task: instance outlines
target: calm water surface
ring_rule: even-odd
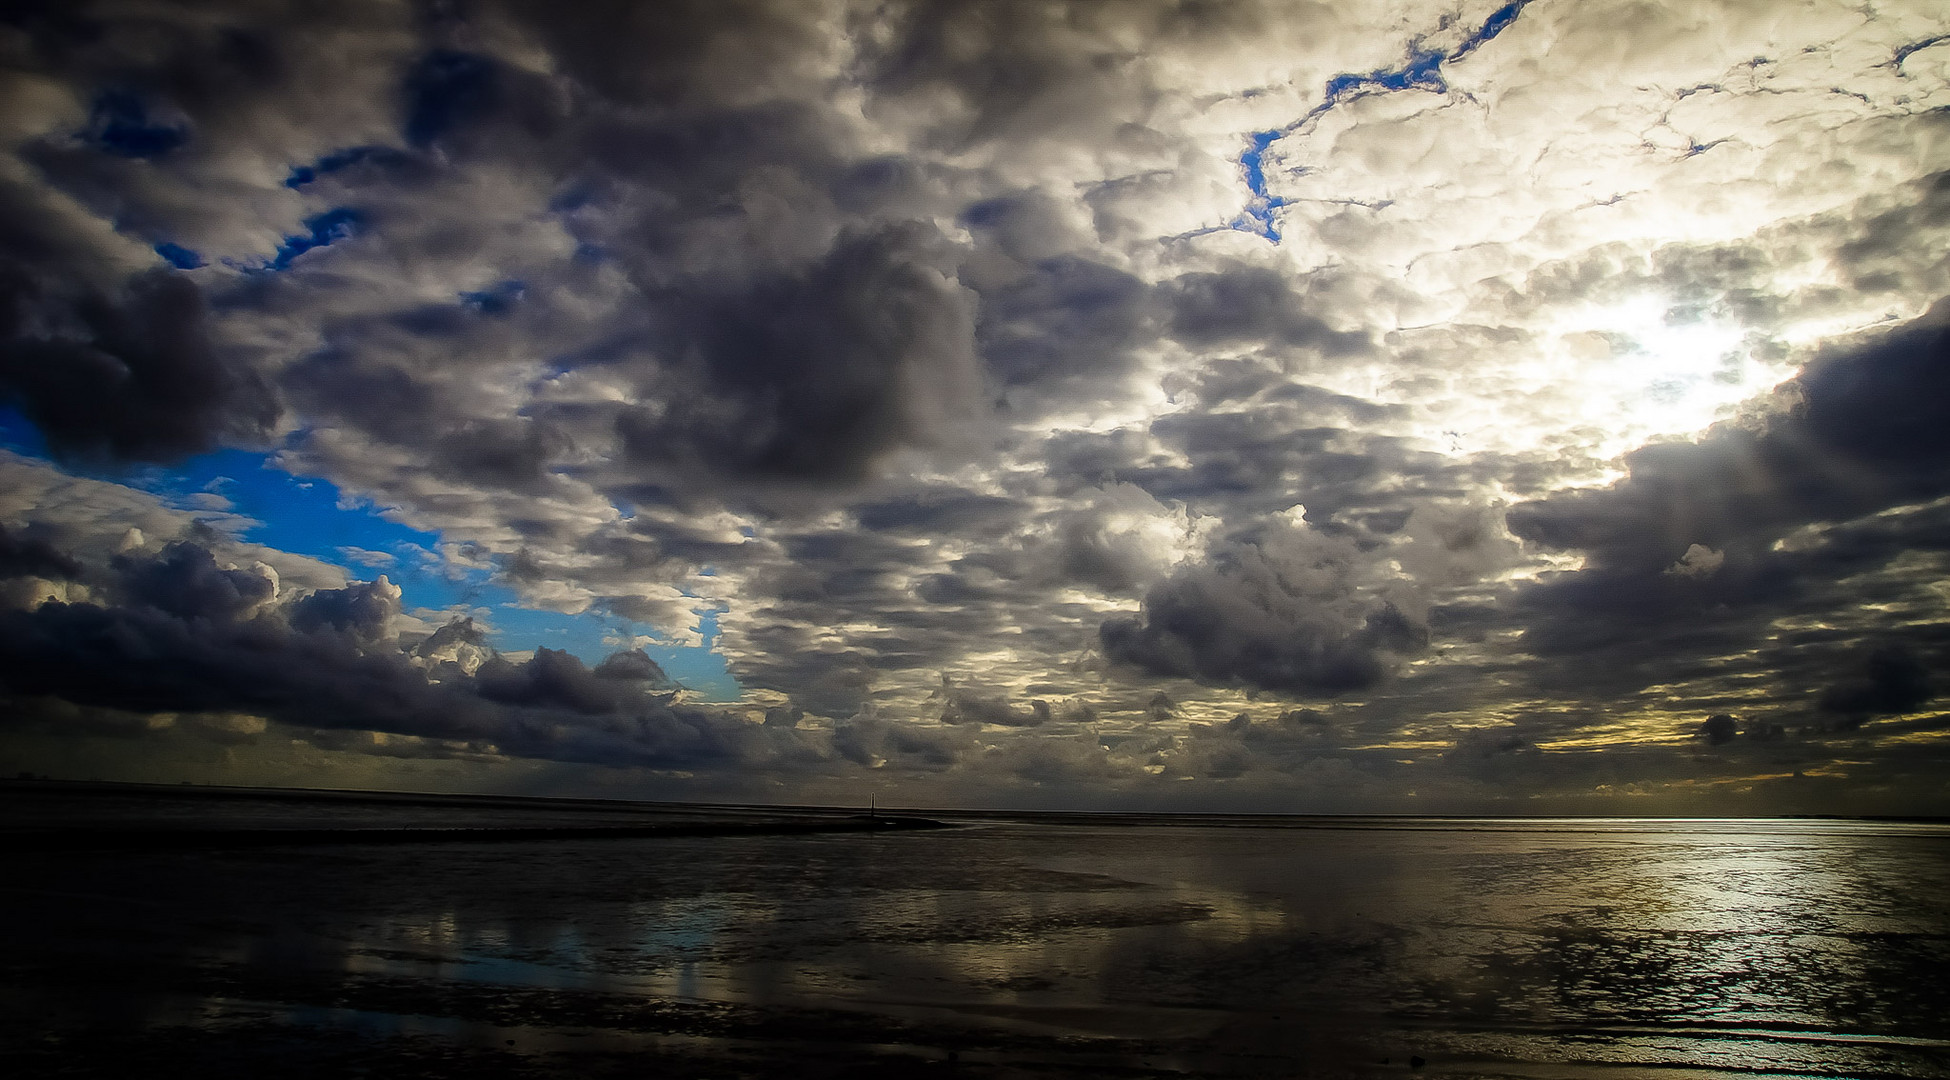
[[[481,844],[317,844],[237,850],[51,850],[12,855],[4,903],[5,1015],[0,1058],[73,1074],[240,1071],[273,1064],[287,1075],[908,1075],[1624,1076],[1950,1076],[1950,827],[1818,821],[1281,821],[1272,826],[974,821],[935,832]]]

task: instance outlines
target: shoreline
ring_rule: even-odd
[[[61,792],[82,795],[122,795],[204,801],[230,799],[281,802],[357,803],[417,807],[452,808],[467,806],[621,814],[781,815],[824,818],[923,817],[945,828],[956,820],[1060,824],[1285,828],[1341,828],[1433,826],[1571,823],[1586,827],[1608,823],[1782,823],[1829,822],[1950,826],[1950,815],[1789,813],[1761,816],[1723,816],[1680,814],[1528,814],[1454,813],[1342,814],[1210,811],[1063,810],[992,807],[880,807],[875,814],[868,806],[695,802],[486,793],[255,786],[32,777],[0,777],[0,799],[16,794]]]

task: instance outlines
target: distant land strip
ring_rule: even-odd
[[[607,840],[876,832],[956,827],[943,821],[909,816],[861,816],[836,820],[684,824],[648,826],[524,827],[496,828],[324,829],[66,828],[0,833],[0,849],[13,854],[137,848],[150,850],[225,849],[296,846],[497,843],[579,840]]]

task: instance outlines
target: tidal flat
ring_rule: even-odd
[[[1843,820],[1268,818],[836,811],[14,782],[0,791],[7,870],[0,888],[0,1066],[12,1076],[940,1076],[1950,1077],[1950,825]]]

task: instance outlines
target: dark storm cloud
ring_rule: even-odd
[[[207,338],[204,300],[197,286],[178,273],[159,269],[134,275],[116,287],[101,290],[39,262],[24,260],[4,220],[0,223],[0,335],[0,401],[18,409],[33,421],[55,453],[67,457],[98,460],[175,460],[214,446],[220,438],[257,439],[265,433],[279,412],[257,375],[223,360]]]
[[[995,535],[1005,531],[1028,512],[1021,500],[966,492],[957,488],[920,491],[900,497],[862,504],[853,508],[854,517],[862,528],[878,532],[885,531],[925,536],[949,533],[960,535]]]
[[[97,91],[87,132],[125,157],[153,157],[172,151],[200,131],[221,128],[231,119],[261,107],[256,97],[288,83],[305,58],[294,45],[339,27],[385,21],[387,4],[342,4],[336,12],[306,11],[302,6],[269,4],[256,0],[204,3],[201,18],[183,18],[180,13],[160,8],[133,20],[115,4],[83,2],[70,4],[24,3],[10,5],[5,20],[35,46],[12,53],[10,59],[27,67],[72,78]],[[185,132],[183,117],[196,118]],[[272,14],[280,17],[274,26],[265,21]]]
[[[79,562],[60,551],[45,539],[29,535],[21,535],[0,525],[0,579],[31,576],[60,580],[71,580],[80,577],[81,569]]]
[[[667,689],[675,685],[661,667],[640,648],[616,652],[607,657],[592,670],[597,678],[642,682],[655,689]]]
[[[318,633],[329,629],[365,643],[375,643],[387,636],[392,618],[398,613],[397,590],[382,578],[374,582],[355,582],[342,589],[317,591],[303,597],[291,606],[289,620],[293,629],[305,633]]]
[[[1181,570],[1146,594],[1140,616],[1105,621],[1100,634],[1106,655],[1150,672],[1226,686],[1243,686],[1308,695],[1334,695],[1371,687],[1387,675],[1398,659],[1426,646],[1427,629],[1411,621],[1394,602],[1362,589],[1362,554],[1351,541],[1302,528],[1274,527],[1255,538],[1234,543],[1207,562]]]
[[[242,257],[273,229],[291,233],[304,213],[291,193],[254,171],[259,162],[308,161],[322,153],[334,138],[370,137],[376,120],[395,111],[393,88],[411,13],[400,5],[357,2],[320,8],[246,0],[140,10],[86,1],[68,5],[59,20],[37,14],[18,14],[5,65],[18,74],[60,85],[74,100],[70,109],[28,90],[16,99],[22,139],[15,149],[48,186],[79,202],[124,236],[182,266],[212,264],[211,248]],[[10,83],[17,94],[30,84]]]
[[[1288,476],[1308,481],[1315,499],[1330,487],[1370,488],[1381,464],[1377,457],[1348,448],[1365,440],[1334,426],[1295,429],[1287,418],[1255,412],[1243,414],[1195,413],[1166,417],[1153,424],[1153,432],[1167,445],[1181,450],[1191,463],[1178,473],[1131,479],[1160,494],[1181,495],[1214,492],[1251,493],[1275,491]]]
[[[572,89],[542,85],[510,62],[448,46],[431,47],[405,63],[398,87],[399,130],[407,144],[457,161],[510,166],[536,181],[588,256],[623,268],[636,292],[635,319],[582,328],[597,365],[621,361],[639,405],[617,410],[532,406],[529,428],[498,454],[482,444],[507,434],[461,417],[417,428],[406,418],[441,409],[441,387],[351,341],[292,369],[286,382],[308,414],[344,418],[385,441],[422,451],[449,477],[493,487],[520,486],[606,434],[619,437],[624,454],[613,468],[583,467],[579,475],[619,496],[648,476],[692,491],[715,480],[855,482],[893,450],[957,445],[985,419],[987,383],[1035,383],[1087,394],[1086,380],[1118,371],[1154,332],[1147,288],[1132,274],[1063,251],[1090,240],[1039,191],[971,201],[939,167],[861,153],[847,130],[811,102],[831,88],[833,43],[818,14],[789,5],[674,5],[667,12],[617,11],[617,37],[528,4],[482,7],[482,19],[511,18],[546,44]],[[1159,7],[1073,17],[1027,8],[981,16],[949,6],[889,12],[898,48],[868,49],[851,74],[888,98],[890,115],[945,84],[997,116],[1040,117],[1044,95],[1094,125],[1089,102],[1120,112],[1133,79],[1082,57],[1129,55],[1129,32],[1195,39],[1208,28]],[[955,213],[1024,272],[987,282],[915,218]],[[1003,82],[1031,90],[1011,107],[964,81],[1012,65],[1033,76]],[[977,35],[992,42],[988,59],[971,69],[937,35]],[[979,123],[963,136],[1003,140],[1051,135],[1036,125]],[[305,188],[346,181],[349,168],[324,169],[348,154],[337,150],[304,169]],[[396,215],[371,219],[395,249],[413,249],[412,230]],[[1048,49],[1035,35],[1059,24],[1076,40]],[[619,48],[632,32],[656,42]]]
[[[956,765],[971,748],[967,738],[951,731],[926,728],[868,717],[849,720],[833,729],[833,748],[845,760],[870,768],[892,766],[929,772],[942,772]]]
[[[1870,653],[1859,676],[1831,686],[1821,694],[1818,705],[1823,712],[1839,714],[1857,723],[1874,716],[1902,714],[1915,711],[1934,696],[1929,671],[1909,648],[1901,644],[1881,646]]]
[[[255,611],[275,596],[278,584],[267,575],[248,570],[219,568],[214,555],[205,547],[191,541],[177,541],[154,556],[120,557],[113,566],[120,576],[119,591],[129,605],[149,608],[188,621],[201,620],[232,621]],[[326,599],[301,612],[314,624],[327,621],[315,614],[357,601]]]
[[[403,83],[405,113],[403,132],[409,144],[423,149],[464,129],[470,122],[502,110],[516,94],[506,84],[512,76],[491,58],[455,50],[436,48],[421,55],[408,68]]]
[[[648,6],[627,0],[597,0],[581,6],[577,18],[563,18],[560,7],[545,0],[515,0],[496,6],[540,37],[570,73],[599,93],[621,101],[674,108],[777,97],[790,88],[818,79],[818,61],[833,46],[817,5],[777,0],[677,0]]]
[[[438,438],[430,466],[439,475],[505,488],[532,488],[545,477],[548,465],[561,449],[565,441],[551,429],[531,422],[515,421],[472,421]]]
[[[212,341],[204,293],[189,277],[163,269],[130,272],[126,252],[105,251],[101,231],[63,207],[48,190],[0,179],[0,400],[28,415],[58,455],[95,460],[170,461],[230,440],[260,439],[279,414],[275,398],[257,374]],[[21,28],[42,48],[10,51],[10,63],[76,82],[75,90],[93,101],[86,129],[30,138],[15,148],[49,186],[114,222],[117,230],[155,245],[183,240],[168,224],[179,209],[155,191],[157,160],[191,141],[200,116],[221,128],[221,114],[274,76],[277,65],[261,35],[243,29],[210,37],[172,20],[158,20],[142,44],[79,11],[62,19],[22,14]]]
[[[1031,384],[1061,381],[1095,385],[1119,375],[1132,361],[1132,348],[1156,339],[1150,290],[1138,277],[1086,260],[1062,257],[1043,261],[1014,281],[983,290],[979,348],[998,381],[1006,385]]]
[[[1281,513],[1298,503],[1306,506],[1309,520],[1381,535],[1397,532],[1418,504],[1460,500],[1479,483],[1478,472],[1497,472],[1487,461],[1469,462],[1434,453],[1414,441],[1372,430],[1402,418],[1403,410],[1296,382],[1257,361],[1218,361],[1196,378],[1169,378],[1166,383],[1188,406],[1151,422],[1148,433],[1124,429],[1104,433],[1060,431],[1037,449],[1055,489],[1073,497],[1111,481],[1129,483],[1159,500],[1235,522]]]
[[[1601,551],[1617,561],[1634,561],[1629,525],[1665,521],[1637,561],[1663,556],[1682,534],[1714,546],[1804,522],[1844,520],[1902,502],[1943,495],[1950,466],[1950,425],[1946,425],[1945,392],[1950,389],[1950,301],[1939,301],[1928,315],[1856,347],[1830,349],[1785,388],[1787,412],[1758,429],[1725,426],[1698,444],[1672,443],[1649,446],[1628,457],[1633,476],[1614,490],[1550,500],[1523,515],[1528,535],[1542,542]]]
[[[1311,401],[1304,392],[1241,411],[1189,410],[1160,418],[1150,428],[1159,445],[1175,454],[1111,469],[1111,475],[1140,487],[1159,498],[1214,509],[1232,518],[1277,513],[1297,503],[1306,506],[1312,519],[1348,524],[1371,520],[1381,525],[1402,520],[1413,504],[1430,499],[1455,499],[1467,493],[1471,479],[1465,467],[1410,440],[1366,430],[1364,424],[1339,414],[1342,406],[1326,393]]]
[[[1324,715],[1309,709],[1295,709],[1258,719],[1244,711],[1223,722],[1187,724],[1184,736],[1153,745],[1154,763],[1163,764],[1170,774],[1230,781],[1247,775],[1280,776],[1289,784],[1296,777],[1330,768],[1345,768],[1348,758],[1340,746],[1342,735]]]
[[[409,329],[388,318],[389,326],[350,320],[333,328],[326,345],[283,371],[281,385],[292,402],[315,420],[361,433],[377,442],[423,453],[425,465],[448,479],[504,488],[530,489],[544,472],[551,449],[560,444],[546,424],[524,419],[470,417],[466,389],[456,385],[466,377],[463,358],[496,345],[471,325],[447,327],[421,322]],[[473,324],[481,320],[457,313],[454,318]]]
[[[506,754],[562,760],[663,766],[734,760],[742,723],[697,710],[574,696],[577,683],[542,660],[543,672],[491,672],[481,684],[434,682],[398,657],[360,653],[330,638],[253,624],[201,626],[149,610],[49,603],[32,612],[10,612],[0,617],[0,678],[18,695],[53,694],[77,703],[143,711],[246,711],[299,726],[376,730],[396,734],[493,743]]]
[[[154,608],[48,603],[30,611],[9,611],[0,619],[0,670],[8,688],[18,694],[54,694],[78,703],[134,710],[259,710],[325,727],[343,724],[358,716],[380,729],[421,729],[451,736],[469,727],[465,711],[449,711],[452,696],[405,677],[413,672],[403,664],[361,655],[334,638],[286,633],[271,624],[188,619]]]
[[[1130,294],[1125,284],[1128,276],[1097,264],[1065,265],[1065,260],[1076,249],[1087,243],[1069,209],[1046,193],[1032,190],[978,201],[963,209],[959,220],[975,234],[979,241],[992,245],[1011,261],[1003,270],[1018,270],[1054,262],[1059,273],[1052,275],[1058,282],[1072,276],[1081,284],[1096,284],[1092,299],[1120,301]]]
[[[1057,527],[1053,571],[1060,580],[1092,586],[1112,594],[1124,594],[1148,582],[1158,570],[1158,558],[1128,537],[1109,530],[1102,516],[1085,512],[1069,516]]]
[[[1133,39],[1197,30],[1200,24],[1188,19],[1174,24],[1175,5],[1155,4],[1065,6],[1033,3],[981,5],[937,2],[912,4],[896,11],[894,47],[875,52],[871,69],[876,87],[896,97],[946,96],[960,107],[945,114],[930,130],[931,141],[946,147],[963,148],[999,139],[1027,141],[1068,137],[1107,141],[1126,114],[1141,106],[1149,90],[1129,73]],[[1119,132],[1130,139],[1141,132]]]
[[[389,627],[399,614],[398,591],[382,579],[280,600],[268,571],[223,568],[209,548],[185,539],[152,555],[120,557],[98,577],[105,594],[100,603],[49,603],[0,613],[0,687],[23,699],[50,695],[78,706],[134,713],[252,714],[297,727],[364,730],[497,747],[503,755],[662,767],[767,757],[788,749],[757,741],[756,727],[728,714],[673,704],[660,668],[641,652],[620,652],[592,671],[570,655],[545,648],[519,664],[491,654],[473,675],[451,661],[426,670],[390,641]],[[480,634],[458,621],[421,643],[419,654],[436,657],[454,643],[480,644]],[[800,746],[800,757],[819,753]]]
[[[1870,578],[1901,554],[1945,550],[1940,514],[1921,506],[1950,493],[1950,306],[1940,303],[1929,315],[1848,349],[1832,349],[1779,391],[1785,410],[1752,423],[1720,425],[1699,441],[1656,444],[1628,454],[1629,477],[1609,488],[1565,494],[1515,507],[1508,516],[1512,532],[1532,543],[1586,552],[1585,569],[1554,575],[1517,595],[1516,611],[1529,622],[1524,646],[1540,656],[1609,656],[1603,672],[1589,672],[1595,688],[1666,681],[1686,670],[1687,658],[1732,655],[1761,644],[1765,623],[1794,612],[1836,619],[1883,588],[1885,603],[1902,602],[1920,583],[1900,579],[1873,585]],[[1830,711],[1861,715],[1899,710],[1871,707],[1913,694],[1911,682],[1872,679],[1831,688],[1824,697]],[[1805,636],[1807,649],[1770,657],[1768,662],[1819,671],[1838,663],[1852,631]],[[1934,637],[1924,625],[1907,632]]]
[[[1039,726],[1052,720],[1052,709],[1047,701],[1035,698],[1020,706],[999,695],[986,695],[945,681],[938,695],[942,702],[941,720],[945,723],[987,725],[1017,728]]]
[[[561,651],[539,648],[530,660],[517,664],[497,657],[489,660],[474,674],[482,698],[508,705],[560,708],[587,715],[620,713],[630,700],[641,697],[640,692],[628,682],[596,676],[577,658]]]
[[[1314,418],[1336,418],[1356,426],[1365,426],[1402,418],[1409,411],[1401,406],[1383,405],[1295,380],[1286,366],[1255,357],[1228,357],[1210,361],[1194,374],[1170,376],[1165,387],[1175,395],[1188,395],[1209,409],[1254,405],[1272,405]]]
[[[1174,282],[1169,294],[1172,307],[1171,332],[1180,340],[1196,346],[1233,345],[1248,342],[1313,349],[1329,357],[1365,351],[1371,343],[1365,334],[1337,331],[1306,310],[1303,299],[1286,276],[1263,267],[1235,266],[1216,273],[1187,274]]]
[[[1711,744],[1717,746],[1731,741],[1736,737],[1738,730],[1737,719],[1730,714],[1721,713],[1708,717],[1700,726],[1700,734]]]
[[[984,685],[1023,684],[1047,677],[1048,656],[1075,656],[1094,645],[1101,610],[1077,593],[1102,590],[1133,597],[1168,571],[1192,527],[1181,509],[1160,503],[1133,486],[1115,484],[1060,501],[1023,497],[1008,499],[929,487],[856,506],[853,518],[864,528],[782,529],[780,558],[753,556],[746,596],[766,598],[732,614],[741,649],[734,661],[744,684],[784,692],[811,714],[847,717],[868,701],[893,702],[884,693],[927,677],[930,691],[941,673]],[[978,672],[964,668],[970,640],[1006,641],[1011,660]],[[869,627],[840,644],[830,629],[837,624]],[[912,701],[901,705],[933,718],[939,705]],[[1028,718],[1026,699],[1010,707]]]
[[[1605,568],[1644,575],[1662,572],[1681,560],[1693,544],[1751,552],[1800,524],[1850,520],[1901,503],[1929,500],[1950,490],[1950,305],[1941,301],[1931,314],[1856,348],[1831,350],[1778,392],[1786,410],[1755,425],[1723,424],[1699,442],[1657,443],[1626,456],[1631,476],[1610,488],[1566,494],[1523,505],[1510,513],[1511,530],[1537,544],[1588,551]]]
[[[947,442],[969,419],[981,381],[970,347],[973,303],[952,279],[940,236],[927,226],[911,223],[841,239],[824,259],[801,274],[767,275],[722,293],[705,285],[662,298],[674,332],[667,349],[676,370],[659,373],[675,382],[658,397],[685,407],[626,411],[617,419],[626,460],[634,465],[750,477],[809,480],[859,478],[890,449]]]
[[[1919,182],[1920,197],[1899,206],[1880,211],[1853,230],[1853,235],[1836,249],[1839,262],[1847,269],[1851,285],[1859,290],[1902,291],[1912,288],[1916,263],[1931,256],[1927,251],[1918,252],[1917,236],[1938,233],[1950,227],[1950,170],[1932,174]]]

